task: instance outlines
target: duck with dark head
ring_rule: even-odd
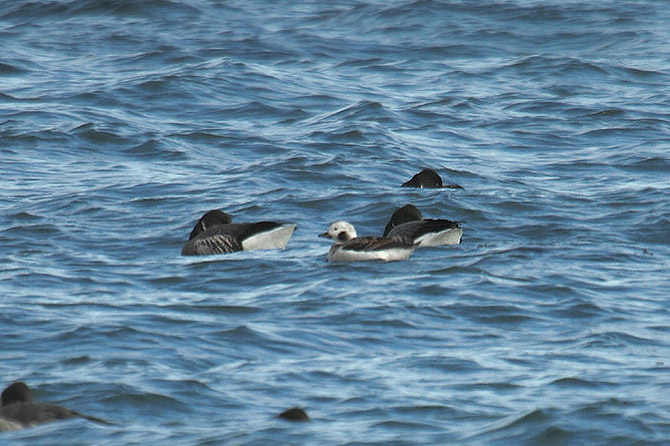
[[[190,234],[189,239],[182,248],[182,255],[208,255],[230,253],[240,251],[248,251],[260,249],[283,249],[287,244],[296,228],[296,224],[284,224],[271,221],[265,221],[250,223],[233,223],[230,215],[218,209],[206,212],[197,222]]]
[[[1,395],[0,402],[0,431],[18,430],[24,428],[50,422],[72,418],[81,418],[98,423],[109,425],[110,423],[104,420],[94,417],[82,414],[64,407],[46,403],[41,403],[36,401],[29,387],[24,382],[15,382],[5,388]]]
[[[425,188],[450,188],[463,189],[463,187],[457,184],[452,184],[444,185],[442,179],[438,173],[432,169],[427,168],[416,174],[409,180],[401,185],[402,187]]]

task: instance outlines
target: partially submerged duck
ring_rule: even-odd
[[[445,219],[424,219],[420,210],[413,205],[407,204],[394,212],[384,230],[383,236],[389,238],[402,240],[408,243],[416,244],[420,247],[432,247],[436,246],[457,244],[461,243],[462,237],[462,229],[458,223]]]
[[[338,221],[331,224],[327,231],[319,236],[334,240],[334,244],[330,248],[327,259],[333,262],[346,262],[368,260],[377,260],[388,261],[405,260],[409,258],[416,246],[407,242],[386,237],[370,236],[358,237],[354,228],[350,223],[343,221]]]
[[[408,181],[402,184],[402,187],[427,188],[454,188],[463,189],[463,187],[457,184],[444,185],[442,179],[438,173],[431,169],[425,169],[416,174]]]
[[[64,407],[46,403],[40,403],[35,400],[29,387],[24,382],[16,382],[4,389],[1,396],[0,415],[0,431],[18,430],[20,429],[54,421],[78,417],[103,424],[112,424],[104,420],[94,417],[82,414]]]
[[[219,210],[210,210],[200,218],[191,232],[188,241],[182,248],[182,255],[207,255],[264,249],[284,249],[296,228],[297,224],[285,224],[269,221],[264,221],[252,223],[232,223],[232,218],[224,212]]]
[[[305,422],[311,420],[307,414],[303,409],[298,407],[294,407],[286,410],[279,414],[278,417],[284,419],[288,421],[297,422]]]

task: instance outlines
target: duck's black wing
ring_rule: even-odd
[[[243,229],[239,228],[240,224],[227,224],[212,227],[198,234],[197,236],[185,243],[182,249],[182,255],[207,255],[229,253],[243,250],[239,235],[243,233]]]
[[[268,221],[263,221],[261,222],[240,224],[241,228],[240,229],[240,240],[244,240],[250,237],[260,233],[269,231],[277,228],[283,225],[280,223]]]
[[[388,232],[388,237],[406,242],[413,241],[427,234],[438,233],[450,229],[460,228],[458,223],[445,219],[426,219],[424,220],[404,223],[393,228]]]
[[[55,421],[78,417],[106,425],[112,425],[113,423],[91,416],[82,414],[64,407],[51,404],[35,402],[28,402],[26,403],[17,403],[0,408],[0,419],[9,421],[11,423],[15,423],[23,427],[31,426]]]
[[[58,420],[70,418],[78,416],[75,412],[63,407],[54,405],[35,402],[30,402],[26,403],[17,403],[0,408],[0,418],[16,422],[24,426],[28,426]]]
[[[341,249],[355,251],[374,251],[397,248],[410,248],[414,245],[401,240],[374,236],[366,236],[362,237],[358,237],[350,240],[341,245]]]

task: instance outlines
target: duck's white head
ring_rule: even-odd
[[[345,221],[337,221],[332,223],[326,232],[319,236],[332,239],[335,241],[335,244],[341,244],[353,238],[357,237],[357,235],[353,225]]]

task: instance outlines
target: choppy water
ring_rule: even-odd
[[[0,435],[0,444],[373,445],[479,444],[502,445],[666,445],[670,439],[670,305],[668,298],[670,255],[670,4],[665,2],[563,1],[331,1],[4,1],[0,7],[0,278],[0,387],[20,378],[35,388],[38,398],[116,422],[110,427],[74,420]],[[463,221],[464,237],[461,246],[416,251],[409,262],[330,265],[324,261],[329,244],[316,236],[332,221],[345,217],[363,234],[380,233],[393,209],[412,202],[429,217]],[[240,221],[271,219],[296,222],[299,227],[287,249],[194,259],[178,255],[198,216],[211,208],[223,208]],[[464,190],[411,190],[397,187],[423,167],[431,167]],[[314,421],[296,426],[275,418],[277,413],[296,404],[306,408]]]

